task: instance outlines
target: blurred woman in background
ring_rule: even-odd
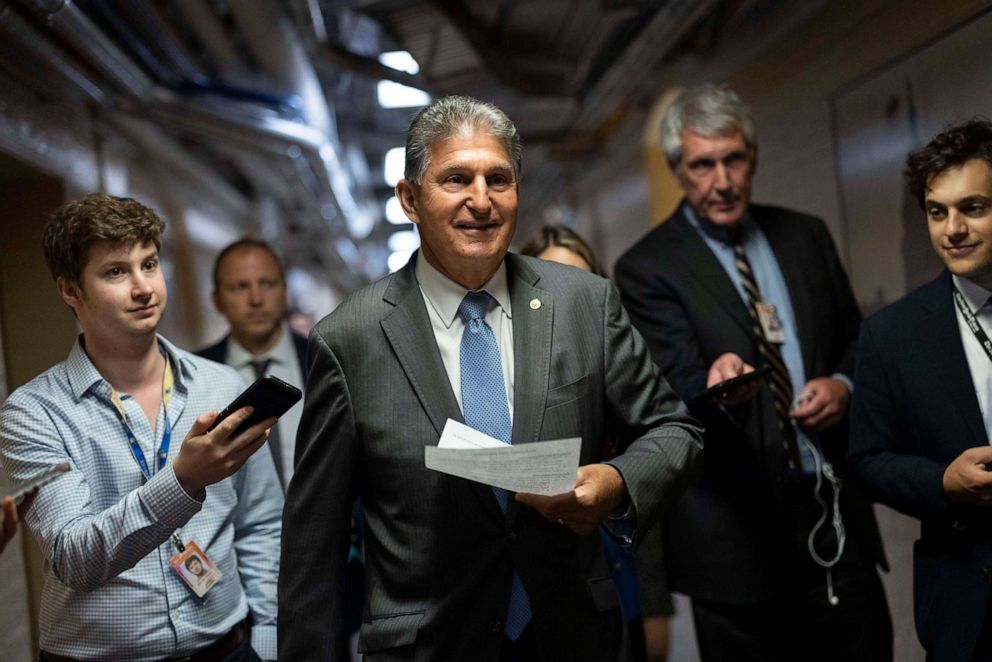
[[[636,551],[623,548],[600,527],[600,533],[608,563],[621,600],[623,614],[630,636],[630,656],[636,662],[664,662],[668,657],[670,641],[669,619],[674,613],[672,599],[667,587],[661,537],[660,521],[649,528]],[[518,252],[527,255],[575,267],[605,277],[605,273],[590,246],[573,230],[561,225],[546,225]],[[614,446],[606,455],[615,454],[616,450]]]

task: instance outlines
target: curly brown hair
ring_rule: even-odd
[[[42,243],[45,260],[54,279],[63,278],[71,282],[79,283],[92,245],[101,242],[109,242],[116,246],[129,246],[151,242],[160,250],[165,223],[153,210],[130,198],[117,197],[105,194],[92,194],[64,204],[52,212],[45,226]]]

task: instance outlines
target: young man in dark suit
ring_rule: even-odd
[[[992,122],[972,120],[945,130],[907,161],[908,186],[922,206],[934,250],[947,269],[935,279],[867,320],[861,330],[851,421],[850,474],[873,497],[921,521],[921,536],[914,547],[914,593],[916,630],[930,661],[992,660],[992,619],[989,612],[992,578],[992,450],[992,347],[987,334],[992,332],[992,308],[988,305],[992,289]]]
[[[722,87],[703,86],[685,91],[671,106],[662,125],[662,143],[669,162],[686,196],[674,214],[640,240],[616,264],[615,275],[625,306],[675,390],[706,427],[703,478],[691,486],[666,519],[666,560],[672,590],[690,595],[702,660],[891,660],[891,625],[875,563],[885,563],[871,507],[840,485],[846,451],[846,417],[860,314],[827,229],[820,219],[780,208],[750,203],[757,148],[750,113],[734,92]],[[716,399],[701,394],[707,387],[762,366],[771,368],[770,376]]]

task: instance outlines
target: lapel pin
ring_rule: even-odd
[[[535,298],[529,302],[529,305],[532,310],[536,310],[540,308],[541,306],[541,302],[539,299]]]

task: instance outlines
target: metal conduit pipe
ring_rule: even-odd
[[[211,198],[226,207],[238,216],[246,216],[250,209],[250,204],[243,194],[232,186],[212,169],[193,156],[158,127],[146,121],[118,113],[114,113],[107,116],[107,121],[125,137],[159,159],[168,169],[184,179],[193,186],[210,192]]]
[[[37,28],[12,9],[7,2],[0,0],[0,34],[26,51],[30,52],[47,65],[65,81],[81,92],[84,96],[99,105],[103,104],[107,99],[107,93],[100,84],[92,80],[69,60],[64,52],[53,43]]]
[[[69,0],[19,0],[21,4],[36,12],[42,14],[45,24],[80,52],[100,74],[130,95],[137,98],[144,98],[150,91],[153,84],[140,68],[133,63],[129,56],[124,53],[75,5]]]
[[[144,106],[143,111],[146,115],[164,124],[207,138],[218,139],[228,143],[261,150],[280,156],[292,156],[291,149],[314,151],[324,143],[324,135],[315,128],[271,115],[251,114],[215,108],[207,104],[191,103],[159,89],[154,97]]]
[[[229,0],[230,9],[251,53],[276,84],[285,87],[280,91],[296,94],[302,99],[305,115],[309,124],[327,135],[335,135],[334,120],[315,71],[302,44],[279,7],[269,0]]]
[[[247,69],[240,56],[231,43],[222,25],[215,15],[205,3],[199,0],[175,0],[176,5],[204,48],[213,60],[224,80],[242,81],[247,79],[248,75]]]
[[[353,174],[343,167],[332,110],[328,105],[313,66],[300,40],[296,38],[286,18],[270,0],[230,0],[230,6],[240,29],[245,36],[254,56],[270,74],[289,85],[291,90],[302,98],[308,122],[325,134],[325,139],[317,148],[316,154],[308,153],[307,157],[317,177],[326,182],[353,234],[364,236],[371,227],[366,215],[356,202],[351,188],[355,185]],[[365,182],[356,185],[369,185]]]

